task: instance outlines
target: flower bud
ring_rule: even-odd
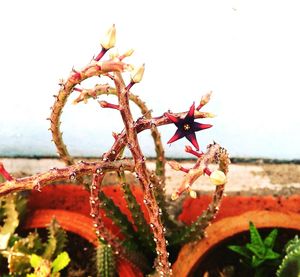
[[[196,197],[197,199],[197,195],[196,191],[190,190],[189,194],[191,198],[195,199]]]
[[[131,56],[134,52],[134,49],[130,49],[128,50],[122,55],[123,57],[127,57]]]
[[[204,106],[210,101],[210,99],[212,92],[207,93],[206,95],[202,96],[199,106],[198,105],[197,110],[199,110]]]
[[[116,38],[116,29],[114,24],[107,32],[105,37],[104,38],[101,42],[101,46],[105,49],[107,50],[113,48],[115,46]]]
[[[131,79],[133,83],[138,83],[142,80],[145,68],[145,67],[144,63],[142,66],[138,67],[138,68],[133,70],[131,74]]]
[[[197,110],[195,112],[195,117],[204,118],[212,118],[216,117],[216,115],[212,113],[208,112],[201,112]]]
[[[213,185],[217,185],[216,186],[225,184],[227,180],[226,176],[223,172],[219,170],[217,170],[213,171],[210,175],[210,180]]]

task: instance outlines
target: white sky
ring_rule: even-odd
[[[232,156],[287,158],[300,158],[299,104],[300,78],[300,41],[299,37],[300,7],[299,1],[242,1],[201,1],[61,1],[22,1],[13,1],[1,1],[0,6],[0,74],[1,78],[0,125],[0,155],[53,155],[55,151],[48,129],[49,123],[44,119],[49,116],[54,94],[58,91],[58,79],[67,77],[72,67],[81,68],[100,50],[99,41],[109,27],[115,22],[117,29],[117,49],[121,52],[133,47],[136,51],[134,57],[126,60],[136,65],[146,62],[146,70],[143,82],[132,89],[149,104],[156,116],[170,109],[175,112],[187,110],[193,101],[198,102],[204,93],[213,90],[212,102],[204,109],[219,115],[214,119],[201,121],[214,124],[214,128],[197,133],[198,141],[203,147],[214,139],[228,148]],[[68,106],[63,116],[62,128],[71,153],[77,155],[96,155],[106,151],[112,142],[111,131],[121,131],[120,118],[116,111],[100,110],[96,102],[88,105]],[[184,156],[183,147],[189,142],[182,140],[165,149],[168,156]],[[160,128],[164,144],[176,130],[175,125]],[[154,153],[148,133],[141,135],[146,154]]]

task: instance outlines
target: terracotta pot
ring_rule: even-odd
[[[211,226],[207,228],[208,237],[194,245],[185,245],[180,252],[177,260],[173,266],[174,276],[188,276],[201,261],[210,250],[227,238],[240,232],[248,230],[249,221],[252,220],[258,228],[267,227],[282,227],[300,230],[300,221],[298,213],[300,212],[300,199],[299,195],[295,195],[288,198],[284,197],[262,196],[228,196],[223,199],[220,211]],[[42,192],[34,191],[31,192],[28,205],[31,211],[30,216],[27,220],[26,228],[43,228],[48,225],[54,214],[64,229],[80,235],[92,243],[96,245],[97,241],[92,227],[92,222],[89,215],[90,211],[89,202],[89,194],[85,189],[80,186],[70,185],[55,185],[45,187]],[[184,223],[189,224],[195,220],[210,203],[211,197],[204,195],[196,199],[188,198],[183,205],[183,210],[179,218]],[[113,200],[128,217],[131,221],[131,215],[126,205],[122,190],[117,186],[104,187],[104,193],[113,199]],[[120,276],[142,276],[141,272],[122,261],[118,265],[118,269]],[[133,187],[133,192],[141,206],[147,219],[146,207],[144,205],[142,191],[137,187]],[[119,234],[119,229],[114,225],[110,219],[104,216],[104,222],[106,226],[112,230],[115,234]]]
[[[96,246],[98,245],[98,241],[93,229],[92,220],[89,215],[90,214],[89,197],[89,192],[80,186],[76,185],[53,185],[43,188],[42,192],[34,191],[30,192],[28,200],[28,207],[30,211],[25,221],[24,229],[40,228],[44,228],[48,226],[52,218],[55,217],[64,230],[77,234]],[[114,186],[112,187],[105,187],[104,191],[106,195],[110,196],[125,214],[130,215],[130,213],[126,207],[124,197],[122,197],[122,191]],[[140,271],[125,260],[119,260],[117,264],[117,268],[119,276],[124,277],[130,277],[135,276],[139,277],[144,275]],[[119,228],[113,224],[111,219],[105,217],[103,211],[102,211],[106,227],[116,234],[119,234]],[[142,198],[141,190],[133,189],[133,192],[140,201]],[[118,235],[121,239],[122,235]]]
[[[249,197],[245,196],[228,196],[224,198],[219,213],[211,226],[206,229],[207,237],[195,244],[187,244],[182,248],[176,261],[173,265],[173,276],[179,277],[184,276],[190,276],[196,268],[206,256],[211,251],[225,240],[239,233],[249,230],[249,221],[253,221],[257,228],[283,228],[300,231],[300,195],[294,195],[290,197],[256,196]],[[188,224],[192,222],[202,211],[206,207],[210,200],[209,196],[202,196],[197,199],[187,199],[183,206],[183,211],[179,218],[184,222]]]
[[[291,212],[300,213],[300,195],[293,195],[289,197],[279,196],[278,197],[272,196],[227,196],[223,198],[221,205],[220,210],[216,217],[214,221],[217,221],[223,218],[239,215],[249,211],[258,210],[278,211],[283,212]],[[211,196],[207,195],[203,195],[195,199],[188,198],[184,201],[183,206],[182,212],[179,216],[178,219],[187,224],[189,224],[195,220],[202,212],[205,208],[206,209],[211,200]]]

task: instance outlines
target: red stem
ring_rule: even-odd
[[[12,181],[13,179],[13,177],[8,173],[4,167],[3,163],[0,163],[0,174],[8,181]]]
[[[203,170],[206,175],[210,176],[212,172],[211,171],[209,168],[205,167],[204,170]]]
[[[102,49],[99,54],[98,54],[94,60],[98,62],[99,60],[100,62],[100,59],[104,56],[107,51],[107,49],[102,48]]]

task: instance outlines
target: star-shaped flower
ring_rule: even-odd
[[[195,113],[195,103],[193,103],[193,104],[190,108],[188,113],[187,114],[183,119],[176,117],[169,113],[165,113],[166,116],[176,125],[178,129],[177,130],[173,136],[168,142],[168,144],[176,141],[184,137],[185,137],[192,143],[195,148],[199,151],[199,146],[196,137],[195,132],[206,129],[212,127],[212,125],[195,122],[194,111]]]

